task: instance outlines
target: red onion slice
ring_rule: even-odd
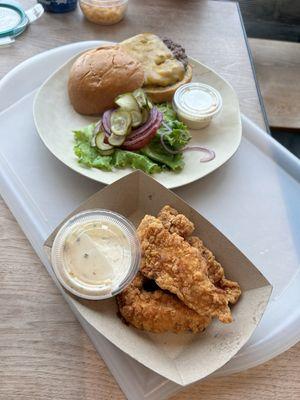
[[[94,135],[98,133],[100,130],[103,124],[102,123],[102,119],[101,119],[95,124],[94,129],[93,135],[94,133]]]
[[[105,131],[109,136],[111,134],[110,127],[110,119],[112,112],[116,109],[111,109],[104,112],[102,118],[102,124]]]
[[[130,134],[127,137],[126,141],[135,139],[136,137],[140,137],[140,136],[151,128],[156,122],[158,118],[158,115],[161,114],[156,107],[153,107],[150,112],[147,120],[144,124],[137,128],[132,130]]]
[[[164,137],[167,133],[168,132],[164,132],[164,133],[160,135],[160,140],[163,147],[167,152],[174,155],[185,152],[186,151],[199,151],[205,153],[206,155],[200,159],[200,162],[208,162],[214,159],[216,155],[214,151],[202,146],[188,146],[183,149],[179,150],[173,150],[168,147],[165,143],[164,141]],[[162,123],[167,130],[172,131],[163,121]]]
[[[200,151],[206,154],[205,156],[200,159],[200,162],[208,162],[213,160],[216,156],[215,152],[212,150],[205,147],[199,146],[188,146],[182,151]]]
[[[123,144],[121,148],[128,150],[138,150],[147,145],[155,135],[159,127],[160,127],[163,116],[160,112],[158,112],[156,121],[144,132],[138,135],[134,134],[135,135],[130,135]]]
[[[126,138],[126,139],[121,148],[128,150],[138,150],[143,147],[147,145],[154,136],[162,121],[163,117],[162,113],[158,111],[157,107],[153,107],[150,112],[148,120],[141,126],[137,128],[132,130],[130,134]],[[111,115],[114,110],[114,108],[105,112],[102,117],[102,122],[103,128],[105,132],[105,137],[104,142],[108,144],[108,139],[111,134],[110,125],[111,125],[110,121]]]

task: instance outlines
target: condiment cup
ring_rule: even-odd
[[[77,296],[85,299],[98,300],[112,297],[122,291],[132,280],[138,271],[140,262],[140,247],[135,228],[131,222],[123,216],[113,211],[101,209],[86,210],[75,215],[65,222],[58,232],[54,240],[51,252],[51,260],[54,271],[59,281],[68,291]]]
[[[214,117],[222,110],[222,99],[220,93],[214,88],[208,85],[201,83],[191,82],[193,83],[188,83],[181,86],[176,90],[173,100],[173,106],[180,120],[186,124],[191,129],[201,129],[209,125],[213,117]]]
[[[102,25],[111,25],[117,23],[122,20],[124,16],[128,6],[128,0],[80,0],[79,4],[82,11],[86,18],[92,22]]]

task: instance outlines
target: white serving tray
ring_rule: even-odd
[[[271,301],[259,326],[249,342],[232,360],[213,376],[226,375],[249,368],[264,362],[294,345],[300,339],[300,199],[300,161],[245,117],[243,117],[243,138],[241,146],[236,155],[224,166],[206,178],[175,191],[207,218],[250,258],[273,285],[274,289]],[[55,280],[42,247],[43,242],[58,223],[85,199],[103,186],[71,171],[51,155],[39,139],[32,118],[32,104],[35,91],[56,68],[74,54],[96,44],[96,42],[81,42],[54,49],[34,57],[21,64],[4,77],[0,83],[0,123],[0,192],[53,279]],[[129,400],[155,400],[165,398],[177,391],[180,387],[145,368],[116,348],[77,315],[81,323]]]

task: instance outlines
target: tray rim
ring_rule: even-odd
[[[242,115],[242,119],[243,125],[251,128],[255,128],[254,134],[246,138],[258,147],[268,156],[270,156],[268,149],[271,146],[276,149],[280,157],[276,161],[282,168],[296,180],[299,181],[300,161],[287,150],[273,139],[246,117]],[[250,362],[242,368],[232,367],[228,370],[222,369],[212,376],[219,376],[241,371],[245,369],[253,367],[262,363],[274,357],[287,349],[299,341],[300,337],[299,315],[296,317],[296,310],[290,315],[288,328],[284,333],[289,333],[290,337],[283,348],[281,342],[275,339],[278,335],[269,341],[272,345],[273,351],[271,356],[266,356],[254,362]],[[33,59],[44,58],[42,57],[51,52],[55,53],[66,47],[70,48],[76,44],[73,43],[38,54],[20,64],[8,73],[0,82],[0,91],[11,78],[25,66],[30,64]],[[24,221],[20,222],[20,207],[12,197],[8,190],[3,189],[2,194],[4,199],[12,211],[24,232],[25,232],[28,221]],[[44,257],[38,249],[37,239],[31,235],[26,234],[42,261]],[[251,344],[251,355],[259,352],[260,342]],[[245,353],[246,347],[236,357],[238,358],[245,357]],[[88,329],[88,333],[93,343],[97,341]],[[167,389],[165,393],[174,393],[174,387]],[[12,107],[18,101],[23,100],[24,94],[16,101],[11,104]],[[118,379],[119,384],[125,389],[124,384]],[[168,382],[160,385],[168,387]],[[5,178],[0,170],[1,179]],[[8,182],[10,188],[14,182]],[[149,399],[158,397],[146,397]],[[7,111],[6,107],[3,112]],[[29,95],[31,92],[24,95]],[[0,117],[2,113],[0,110]],[[290,331],[293,332],[292,336]]]

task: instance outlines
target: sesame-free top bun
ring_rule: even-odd
[[[123,93],[130,92],[142,86],[144,81],[144,73],[141,64],[128,54],[124,52],[117,46],[107,46],[87,51],[77,58],[72,67],[69,75],[68,88],[69,97],[72,105],[77,112],[86,115],[99,114],[114,106],[114,99],[119,95]]]

